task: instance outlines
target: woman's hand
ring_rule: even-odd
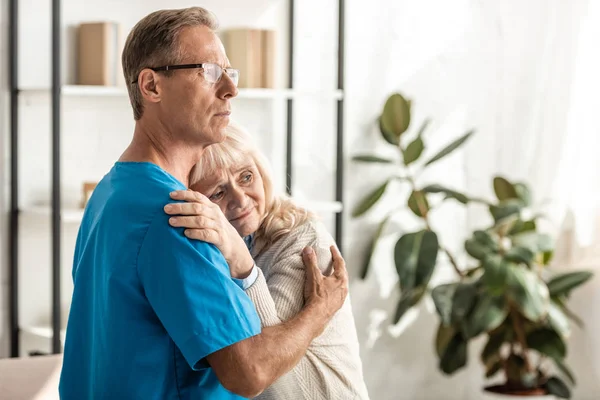
[[[315,252],[311,247],[306,247],[302,254],[303,261],[306,269],[306,278],[304,292],[305,301],[307,306],[315,306],[319,308],[322,316],[328,321],[332,318],[335,313],[341,308],[345,301],[348,294],[348,277],[345,262],[336,246],[332,245],[330,249],[332,255],[333,265],[333,271],[330,275],[326,276],[322,274],[318,264]]]
[[[174,227],[181,227],[186,228],[184,232],[188,238],[212,243],[219,248],[229,265],[232,278],[245,279],[251,272],[254,262],[243,239],[225,217],[219,207],[202,194],[191,190],[182,190],[171,193],[171,199],[185,201],[184,203],[169,203],[164,208],[166,213],[173,216],[169,220],[169,224]]]

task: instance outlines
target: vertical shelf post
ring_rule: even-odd
[[[52,0],[52,119],[52,328],[53,332],[52,341],[52,351],[55,355],[61,352],[61,337],[60,333],[61,323],[60,279],[61,259],[61,221],[60,170],[60,141],[61,83],[61,13],[60,0]]]
[[[344,0],[338,0],[338,63],[338,88],[342,93],[342,97],[337,100],[337,124],[336,147],[336,173],[335,200],[343,204],[344,176],[344,100],[345,96],[344,87],[344,50],[345,12],[345,5]],[[335,220],[335,237],[339,250],[343,251],[342,233],[343,225],[343,217],[344,207],[341,212],[336,213]]]
[[[10,357],[18,357],[20,352],[19,339],[20,334],[19,325],[19,295],[18,291],[19,283],[18,252],[19,217],[18,152],[18,131],[19,127],[18,110],[19,100],[18,75],[18,0],[10,0],[9,7],[9,60],[10,120],[10,217],[8,237],[9,243],[9,289],[10,293],[9,304]]]

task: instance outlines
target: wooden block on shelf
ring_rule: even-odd
[[[262,81],[261,30],[244,28],[237,28],[225,30],[222,35],[224,47],[232,67],[240,70],[240,77],[238,85],[239,88],[258,88],[262,87]]]
[[[263,30],[261,39],[262,43],[261,47],[262,53],[262,60],[261,64],[262,68],[261,87],[266,88],[275,88],[275,68],[276,56],[275,58],[276,50],[276,32],[273,30]]]
[[[121,64],[121,26],[117,22],[106,22],[100,22],[80,23],[78,33],[78,50],[77,55],[78,73],[77,84],[82,85],[124,86],[124,81]]]

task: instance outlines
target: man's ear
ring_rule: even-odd
[[[147,100],[151,102],[160,102],[161,95],[160,80],[160,76],[155,72],[149,69],[145,69],[140,72],[138,78],[139,85],[142,96]]]

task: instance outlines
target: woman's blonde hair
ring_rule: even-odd
[[[244,128],[234,122],[230,122],[229,126],[225,129],[226,137],[223,142],[210,145],[205,150],[199,163],[194,166],[190,173],[190,188],[194,186],[205,178],[229,169],[248,157],[253,160],[262,179],[265,193],[265,214],[262,218],[260,225],[253,238],[253,252],[255,256],[297,227],[316,217],[311,212],[297,205],[290,199],[282,195],[275,195],[274,191],[270,164],[264,155],[259,150],[251,137]]]

